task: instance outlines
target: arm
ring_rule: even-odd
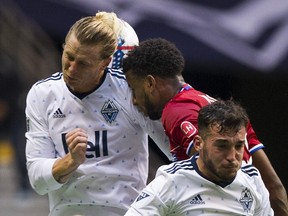
[[[26,104],[27,104],[25,113],[26,113],[27,128],[26,137],[26,162],[28,174],[29,179],[32,187],[38,194],[43,195],[51,191],[59,189],[62,185],[57,182],[52,175],[52,167],[56,160],[55,146],[49,135],[48,128],[47,124],[43,116],[44,115],[40,106],[36,99],[39,97],[35,90],[35,85],[29,92],[27,98]]]
[[[264,151],[261,149],[257,151],[252,155],[253,163],[253,164],[260,172],[265,185],[267,188],[270,194],[270,199],[271,205],[275,213],[275,216],[284,216],[288,215],[288,211],[287,194],[285,189],[280,179],[274,169],[267,156]]]
[[[66,182],[72,173],[80,164],[83,160],[83,145],[84,145],[86,149],[87,136],[85,132],[78,129],[67,134],[66,141],[70,152],[61,158],[57,157],[57,151],[55,147],[55,144],[50,135],[47,119],[45,117],[47,108],[47,104],[43,104],[42,102],[38,103],[37,98],[40,98],[37,93],[34,86],[30,91],[27,97],[26,118],[27,116],[26,151],[27,167],[29,179],[32,187],[37,193],[42,195],[58,189],[62,187],[62,183]]]
[[[254,175],[253,177],[255,180],[255,184],[254,189],[259,193],[255,193],[258,194],[256,201],[257,199],[255,211],[253,215],[256,216],[270,216],[274,215],[274,212],[272,208],[271,207],[271,203],[269,199],[269,193],[261,177],[261,175],[258,170],[259,175]],[[282,215],[281,213],[280,215]]]
[[[73,130],[66,134],[66,138],[68,147],[69,149],[69,153],[62,158],[57,159],[55,162],[52,169],[52,174],[56,181],[62,184],[68,181],[68,180],[76,169],[83,163],[84,163],[86,158],[87,140],[88,138],[86,132],[82,129],[78,128]]]
[[[170,151],[169,140],[165,133],[161,120],[152,120],[147,117],[141,112],[137,109],[137,108],[133,103],[132,95],[131,90],[130,88],[127,88],[127,92],[124,97],[127,97],[128,104],[129,116],[133,121],[132,125],[134,123],[138,123],[143,130],[147,133],[152,140],[163,153],[167,158],[167,159],[171,161],[173,159],[171,154]]]
[[[195,150],[192,143],[194,136],[198,133],[197,129],[198,125],[198,120],[197,120],[200,107],[198,103],[195,102],[196,98],[199,98],[199,96],[192,95],[188,95],[186,100],[183,101],[179,99],[178,101],[172,101],[168,103],[163,111],[162,116],[162,123],[166,133],[169,138],[171,150],[171,154],[172,152],[175,160],[180,160],[187,159],[195,153]]]
[[[162,175],[160,175],[147,185],[147,186],[139,195],[126,213],[125,216],[138,216],[147,215],[157,215],[162,216],[167,215],[168,209],[168,208],[165,202],[162,198],[164,197],[160,197],[165,195],[165,196],[169,195],[168,191],[173,188],[173,187],[167,179]]]

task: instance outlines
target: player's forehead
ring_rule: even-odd
[[[81,44],[77,39],[74,34],[71,34],[67,39],[64,46],[64,51],[74,55],[78,55],[80,58],[81,56],[87,58],[91,57],[93,59],[98,59],[101,55],[102,45],[100,44]]]
[[[244,142],[246,139],[247,132],[245,127],[241,127],[239,130],[223,131],[219,132],[218,128],[214,128],[214,130],[210,130],[207,134],[206,132],[206,140],[213,141],[211,142],[220,141],[227,141],[232,142],[230,141],[237,142]]]

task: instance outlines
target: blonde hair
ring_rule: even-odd
[[[77,39],[81,44],[98,45],[98,44],[103,45],[103,49],[101,50],[100,57],[102,59],[108,58],[113,55],[117,47],[117,36],[120,31],[120,26],[117,15],[112,12],[98,12],[95,16],[91,16],[85,17],[77,21],[70,29],[65,39],[65,43],[73,33]]]

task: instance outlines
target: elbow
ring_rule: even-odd
[[[47,171],[48,169],[49,168],[44,166],[44,169],[38,161],[30,162],[31,163],[27,162],[28,177],[29,177],[30,184],[33,189],[36,193],[40,195],[44,195],[48,193],[50,190],[49,182],[49,178],[52,178],[46,173],[50,173],[51,172]]]
[[[34,172],[28,169],[28,175],[30,183],[30,184],[32,188],[36,193],[40,195],[44,195],[48,193],[48,189],[45,185],[45,180],[38,175],[35,175]]]

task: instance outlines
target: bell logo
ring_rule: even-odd
[[[195,126],[190,122],[186,121],[183,121],[180,126],[183,133],[189,138],[197,132],[197,130]]]

